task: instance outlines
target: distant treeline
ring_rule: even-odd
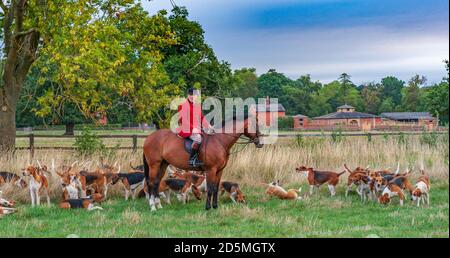
[[[167,26],[175,36],[177,43],[162,45],[159,49],[159,56],[162,65],[158,69],[158,73],[147,75],[157,78],[167,75],[163,82],[156,82],[150,86],[152,91],[147,92],[144,81],[140,89],[132,94],[130,89],[107,91],[108,97],[103,99],[101,95],[91,98],[84,94],[96,89],[95,84],[68,91],[73,86],[64,85],[48,76],[43,79],[43,71],[49,73],[60,68],[55,65],[47,67],[46,56],[42,56],[40,61],[29,73],[17,107],[16,118],[18,127],[52,124],[60,125],[89,123],[106,115],[110,124],[136,124],[140,122],[154,123],[160,125],[170,117],[166,104],[173,96],[184,96],[187,88],[193,86],[202,89],[202,93],[206,96],[237,97],[278,98],[280,103],[284,106],[288,115],[302,114],[311,117],[318,116],[335,111],[338,106],[345,104],[353,105],[357,111],[375,114],[397,111],[428,111],[434,116],[439,116],[440,122],[447,123],[449,118],[449,77],[443,78],[441,82],[429,85],[425,76],[416,75],[406,82],[392,76],[387,76],[380,81],[359,85],[353,83],[349,74],[343,73],[335,81],[325,84],[319,81],[313,81],[309,75],[303,75],[296,79],[291,79],[273,69],[259,76],[254,68],[245,68],[233,71],[229,63],[218,60],[212,48],[204,41],[204,31],[199,23],[189,20],[187,10],[182,7],[175,7],[170,14],[163,13],[159,21]],[[123,70],[124,77],[134,72],[131,67]],[[140,81],[140,70],[136,72],[135,84]],[[128,60],[135,60],[134,52],[130,51]],[[87,118],[85,110],[98,110],[91,114]],[[153,94],[151,100],[145,101],[145,94]],[[448,61],[445,61],[445,67],[448,73]],[[77,87],[77,79],[73,85]],[[117,81],[122,79],[117,75]],[[147,78],[150,84],[153,81]]]

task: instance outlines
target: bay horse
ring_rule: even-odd
[[[229,133],[223,129],[213,135],[203,134],[202,144],[199,151],[199,159],[204,163],[200,170],[206,172],[207,187],[206,210],[211,209],[211,199],[214,210],[218,207],[218,198],[219,186],[223,170],[227,164],[232,146],[236,143],[239,138],[243,135],[250,139],[248,143],[254,143],[258,149],[264,145],[260,143],[260,135],[258,124],[257,115],[255,126],[248,117],[240,121],[233,119],[233,130]],[[180,137],[175,133],[168,129],[161,129],[154,132],[147,137],[144,143],[143,152],[144,172],[148,193],[150,193],[149,204],[152,211],[162,207],[158,191],[160,182],[164,176],[166,169],[169,164],[181,169],[190,170],[188,162],[189,154],[184,148],[184,139]],[[238,132],[235,128],[243,128],[242,132]]]

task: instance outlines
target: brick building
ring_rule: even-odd
[[[270,99],[267,95],[266,100],[267,101],[263,104],[259,104],[253,105],[250,107],[250,112],[253,113],[256,111],[258,112],[258,119],[260,122],[264,121],[265,126],[270,126],[272,125],[274,120],[280,118],[286,117],[286,111],[282,104],[278,103],[270,103]]]
[[[336,112],[317,117],[310,119],[309,117],[302,115],[293,116],[294,124],[294,129],[303,130],[334,130],[340,128],[346,130],[364,131],[379,130],[432,130],[436,128],[437,124],[437,119],[433,117],[427,112],[403,112],[383,113],[379,116],[355,111],[355,108],[349,105],[345,105],[338,107]]]

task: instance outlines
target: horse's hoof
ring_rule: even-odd
[[[213,205],[213,209],[217,209],[218,207],[218,205]]]
[[[205,207],[206,210],[210,210],[211,208],[212,207],[208,205],[206,206]]]

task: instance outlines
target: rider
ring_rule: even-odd
[[[188,95],[187,100],[178,106],[179,119],[178,124],[181,126],[177,128],[178,135],[184,138],[189,138],[193,140],[192,149],[189,160],[189,166],[193,168],[198,167],[204,165],[198,158],[199,147],[200,147],[202,140],[202,128],[208,128],[209,132],[213,132],[213,127],[211,126],[203,115],[202,111],[201,104],[195,102],[200,93],[199,91],[191,87],[188,91]]]

